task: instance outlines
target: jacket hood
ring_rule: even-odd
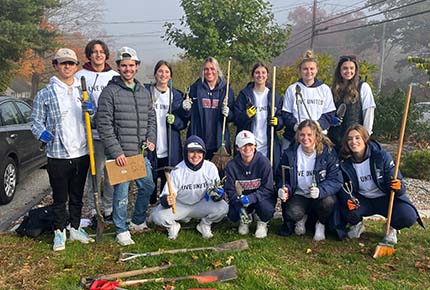
[[[310,87],[315,88],[313,87],[318,87],[324,84],[324,83],[316,78],[315,77],[314,82]],[[298,81],[299,82],[306,86],[307,88],[307,86],[303,81],[301,77]]]
[[[188,137],[185,143],[184,148],[184,160],[188,168],[189,168],[194,171],[196,171],[200,169],[204,161],[205,156],[206,152],[206,147],[204,141],[199,137],[195,135],[191,135],[193,136]],[[188,159],[187,156],[188,151],[193,149],[189,149],[189,147],[200,147],[203,152],[203,158],[201,162],[199,164],[195,165],[191,164]]]
[[[70,87],[70,86],[69,86],[60,80],[57,76],[54,76],[50,78],[49,83],[50,85],[54,85],[61,88],[66,89]],[[74,87],[80,87],[80,85],[79,81],[75,78],[74,77],[74,82],[71,86]]]
[[[85,69],[93,72],[97,72],[91,64],[91,62],[88,62],[84,64],[83,67]],[[105,63],[105,66],[102,72],[106,72],[112,70],[112,69],[108,63]]]
[[[219,76],[216,84],[213,90],[220,90],[226,87],[226,82],[224,78],[221,78]],[[208,85],[206,81],[204,80],[201,82],[203,87],[208,90],[211,90]]]

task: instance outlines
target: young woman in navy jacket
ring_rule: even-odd
[[[284,223],[278,233],[281,237],[290,235],[294,232],[298,235],[304,235],[306,231],[306,223],[309,214],[316,219],[314,241],[325,240],[325,227],[331,217],[337,203],[336,193],[339,191],[342,185],[342,177],[339,167],[337,155],[330,140],[324,136],[320,127],[315,121],[305,120],[297,126],[296,139],[297,144],[293,143],[283,154],[280,166],[277,171],[277,179],[278,196],[282,202],[282,212]]]
[[[254,65],[251,75],[254,81],[248,83],[246,87],[239,93],[234,106],[234,112],[236,117],[234,121],[237,127],[237,132],[244,130],[251,131],[255,136],[257,143],[257,150],[270,159],[271,127],[274,127],[275,131],[279,131],[284,127],[281,115],[282,103],[282,97],[277,93],[275,93],[274,105],[272,102],[272,84],[268,82],[269,70],[263,62],[259,62]],[[281,153],[281,144],[276,135],[273,141],[274,151],[274,157],[273,168],[276,169],[279,164]],[[275,114],[273,118],[271,115],[271,106],[275,106],[274,110]]]
[[[395,197],[393,206],[392,217],[389,234],[385,237],[385,241],[393,244],[397,244],[397,230],[411,226],[417,222],[422,226],[422,222],[416,209],[407,195],[400,171],[397,177],[393,177],[395,165],[391,155],[380,146],[376,141],[370,140],[368,131],[364,126],[356,124],[352,126],[347,130],[342,143],[341,152],[341,168],[344,178],[345,184],[339,194],[341,214],[344,218],[346,223],[352,225],[347,234],[349,238],[359,238],[364,230],[363,217],[378,214],[386,217],[387,215],[389,198],[391,190],[395,190]]]

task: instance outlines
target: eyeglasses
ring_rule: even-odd
[[[342,61],[355,61],[357,60],[356,56],[352,55],[347,55],[343,56],[340,56],[339,60]]]

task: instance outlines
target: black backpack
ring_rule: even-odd
[[[37,208],[30,210],[27,216],[25,216],[22,222],[19,227],[14,231],[20,236],[26,236],[34,238],[40,235],[45,232],[53,232],[53,210],[51,205],[43,207]]]

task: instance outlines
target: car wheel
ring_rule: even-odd
[[[17,180],[17,171],[16,162],[12,158],[8,157],[5,163],[0,169],[0,204],[7,204],[12,200],[16,190]]]

